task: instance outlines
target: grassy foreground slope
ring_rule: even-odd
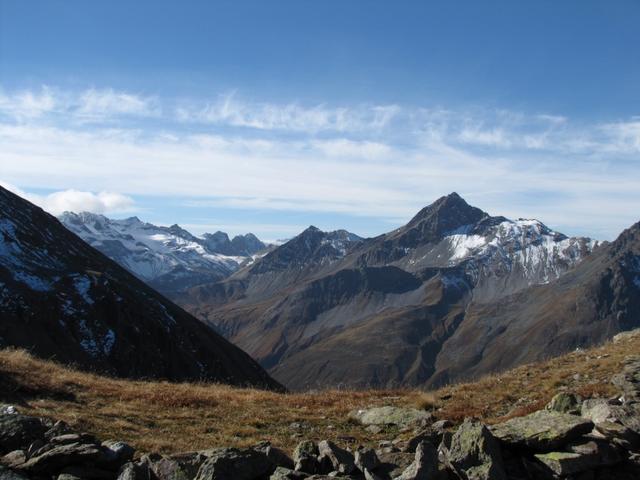
[[[610,376],[621,371],[624,357],[640,351],[640,334],[633,332],[601,346],[518,368],[498,375],[488,376],[476,382],[448,386],[432,392],[416,390],[375,390],[361,391],[333,390],[288,394],[230,387],[225,385],[130,381],[89,374],[36,358],[24,351],[12,349],[0,350],[0,402],[15,404],[22,413],[64,420],[76,428],[92,433],[101,438],[115,438],[129,442],[141,452],[155,451],[169,453],[221,446],[246,446],[265,440],[290,451],[300,439],[332,439],[343,444],[350,442],[371,445],[382,439],[389,440],[404,434],[391,428],[374,435],[347,419],[349,410],[371,406],[394,405],[430,409],[437,418],[461,421],[464,417],[475,416],[488,423],[528,413],[542,407],[557,391],[566,390],[586,396],[608,396],[614,393],[609,383]]]

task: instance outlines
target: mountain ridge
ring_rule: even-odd
[[[85,212],[77,213],[65,212],[59,218],[63,225],[153,287],[170,297],[197,284],[215,281],[225,278],[237,270],[242,264],[253,261],[253,257],[267,251],[267,245],[263,243],[252,234],[239,235],[230,240],[226,233],[205,234],[201,239],[176,224],[169,227],[158,226],[142,221],[137,217],[115,220],[101,215]]]
[[[358,242],[339,256],[329,254],[309,262],[306,239],[320,234],[309,229],[248,267],[215,284],[195,286],[180,302],[192,312],[251,353],[280,380],[293,388],[314,388],[319,385],[378,386],[416,385],[426,383],[435,372],[436,358],[443,346],[462,324],[471,304],[492,303],[535,285],[553,282],[599,247],[599,242],[586,238],[565,236],[534,220],[510,220],[504,217],[494,217],[468,204],[457,194],[453,193],[424,208],[405,225],[386,234]],[[260,264],[285,253],[288,260],[276,273]],[[385,339],[385,346],[375,342],[378,336]]]

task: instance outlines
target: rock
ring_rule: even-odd
[[[503,423],[491,426],[491,431],[493,435],[505,444],[514,447],[527,447],[542,452],[556,449],[577,438],[591,431],[594,425],[592,421],[581,417],[552,411],[541,410],[525,416],[514,418]]]
[[[18,414],[18,412],[17,408],[13,405],[3,404],[5,405],[0,406],[0,415],[9,415]]]
[[[598,466],[614,465],[622,461],[623,458],[619,450],[605,441],[589,436],[570,444],[566,448],[567,451],[580,454],[586,457],[591,457]]]
[[[547,470],[549,474],[566,476],[574,473],[578,473],[586,470],[582,455],[571,452],[548,452],[550,453],[536,454],[534,456],[536,461],[540,463],[543,468],[542,471]],[[590,464],[586,467],[589,468]]]
[[[363,473],[367,470],[372,471],[380,465],[380,461],[374,449],[360,447],[356,450],[354,458],[354,462],[357,468],[361,470]]]
[[[562,392],[555,395],[546,407],[547,410],[555,411],[560,413],[579,414],[580,412],[580,407],[581,399],[573,393]]]
[[[121,467],[116,480],[152,480],[152,472],[151,471],[148,464],[144,463],[135,463],[129,462]],[[153,480],[156,480],[155,474]]]
[[[28,480],[28,477],[25,476],[19,473],[9,469],[1,465],[0,466],[0,480]]]
[[[269,442],[262,442],[252,448],[265,454],[272,463],[274,467],[283,467],[290,470],[294,469],[294,463],[292,459],[282,450],[272,446]]]
[[[446,453],[446,462],[455,473],[463,480],[499,480],[506,479],[502,459],[500,445],[487,427],[480,423],[467,419],[458,429],[451,439],[451,443]]]
[[[42,440],[47,428],[39,418],[15,414],[5,414],[0,416],[0,454],[4,454],[11,451],[21,449],[26,450],[35,440]]]
[[[320,465],[321,472],[327,472],[335,471],[342,474],[350,475],[355,469],[354,457],[350,452],[339,447],[332,442],[327,440],[325,440],[318,443],[318,461]]]
[[[23,450],[15,450],[8,453],[1,458],[0,461],[1,464],[11,468],[14,468],[23,463],[27,461],[27,453]]]
[[[439,445],[442,439],[442,433],[430,427],[428,427],[421,430],[407,441],[403,450],[411,453],[415,452],[417,447],[421,442],[426,441],[434,445]]]
[[[127,443],[121,441],[117,441],[107,440],[109,441],[102,442],[102,446],[108,450],[108,454],[112,456],[113,459],[119,466],[131,460],[135,453],[135,449]]]
[[[626,358],[626,364],[621,373],[613,376],[610,382],[622,390],[626,399],[637,402],[640,401],[640,357],[634,356]]]
[[[438,458],[436,448],[430,443],[425,441],[421,441],[416,449],[414,461],[412,463],[408,468],[404,470],[402,474],[393,480],[430,480],[436,477],[438,473]]]
[[[295,449],[293,456],[294,468],[296,471],[300,471],[311,474],[316,474],[319,470],[319,465],[317,457],[319,453],[317,444],[312,441],[308,440],[299,443]]]
[[[83,478],[71,474],[65,473],[61,474],[56,477],[56,480],[83,480]]]
[[[419,424],[432,418],[430,413],[420,410],[409,408],[405,408],[389,406],[375,408],[356,410],[349,413],[349,418],[358,422],[365,426],[372,425],[376,425],[380,426],[387,425],[393,425],[403,427]]]
[[[449,420],[445,419],[434,422],[432,425],[432,429],[437,432],[442,433],[448,429],[449,428],[453,427],[454,423]]]
[[[595,424],[595,432],[599,434],[608,441],[613,444],[628,450],[636,450],[640,448],[640,434],[637,433],[621,424],[608,421]]]
[[[275,469],[270,461],[264,453],[251,449],[224,448],[210,451],[210,456],[201,466],[194,480],[253,480],[269,476]]]
[[[623,460],[623,458],[618,451],[607,443],[603,441],[592,439],[587,439],[580,442],[568,445],[566,451],[560,452],[553,452],[534,455],[535,460],[541,464],[543,472],[546,468],[547,473],[562,476],[574,475],[578,473],[596,470],[598,468],[617,464]]]
[[[582,416],[591,420],[595,423],[602,423],[607,421],[623,425],[639,434],[640,434],[640,406],[636,404],[626,405],[614,405],[603,399],[591,399],[583,401],[581,412]]]
[[[379,466],[373,471],[374,474],[386,479],[390,478],[394,478],[400,475],[412,464],[415,459],[415,455],[413,454],[398,452],[391,452],[387,453],[378,451],[376,453],[380,462]]]
[[[53,426],[46,431],[44,436],[46,440],[50,440],[52,438],[63,435],[73,433],[72,429],[66,422],[62,421],[56,421]]]
[[[56,473],[68,466],[89,465],[103,465],[109,462],[109,458],[104,448],[100,446],[89,444],[68,444],[56,446],[37,456],[32,457],[26,462],[18,467],[22,471],[37,473]]]
[[[303,472],[297,471],[282,467],[277,467],[273,474],[269,478],[272,480],[292,480],[305,479],[309,478],[309,475]]]

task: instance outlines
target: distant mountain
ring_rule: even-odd
[[[65,228],[60,222],[37,207],[0,187],[0,325],[0,347],[15,346],[27,348],[40,356],[78,365],[83,368],[125,377],[162,378],[173,380],[210,380],[233,384],[273,388],[280,388],[248,355],[221,337],[208,327],[156,292],[111,260]],[[119,224],[133,232],[125,245],[138,245],[135,235],[145,231],[146,226],[134,218]],[[100,231],[116,230],[106,219],[96,217],[90,228]],[[164,238],[181,238],[185,234],[172,226],[162,234]],[[139,245],[141,251],[145,251],[145,246]]]
[[[66,227],[97,249],[146,282],[154,288],[169,296],[199,284],[215,281],[228,277],[244,263],[252,260],[253,256],[264,250],[268,247],[252,234],[237,236],[230,240],[226,233],[206,234],[200,239],[177,225],[169,227],[158,226],[140,221],[136,216],[122,220],[113,220],[104,216],[85,212],[77,214],[66,212],[58,218]]]
[[[468,204],[454,192],[424,208],[406,226],[372,239],[355,239],[338,248],[332,246],[327,234],[312,227],[225,280],[192,288],[187,295],[178,299],[188,309],[248,351],[279,380],[292,388],[345,385],[358,387],[431,384],[465,376],[466,372],[449,368],[457,365],[454,350],[446,362],[442,361],[450,346],[472,323],[481,321],[469,314],[486,305],[496,305],[534,286],[553,284],[600,247],[597,242],[587,238],[571,238],[550,229],[537,220],[510,220],[504,217],[494,217]],[[482,343],[482,339],[467,338],[467,346],[459,346],[461,357]],[[519,356],[510,361],[504,358],[500,368],[512,366]],[[475,369],[475,374],[489,370]]]

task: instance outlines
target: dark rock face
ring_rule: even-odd
[[[401,385],[437,385],[506,368],[602,340],[616,332],[640,324],[633,312],[635,284],[616,279],[617,293],[594,293],[593,288],[581,295],[588,298],[576,313],[563,311],[576,302],[562,297],[562,292],[608,271],[610,260],[600,263],[596,258],[607,257],[608,245],[595,248],[598,243],[586,238],[569,238],[534,220],[512,220],[492,216],[467,204],[458,194],[450,194],[420,211],[407,225],[379,237],[363,240],[310,228],[222,282],[196,287],[177,301],[254,356],[275,378],[294,390],[321,386],[390,387]],[[640,264],[627,257],[625,265],[640,269]],[[613,312],[618,320],[600,314],[603,308]],[[619,300],[600,306],[598,298]],[[572,319],[566,323],[557,308]],[[585,257],[591,267],[582,267]]]
[[[174,380],[214,380],[232,384],[280,388],[249,356],[87,244],[60,224],[56,219],[28,202],[0,187],[0,347],[14,346],[28,349],[38,355],[92,370],[127,377],[164,378]]]

